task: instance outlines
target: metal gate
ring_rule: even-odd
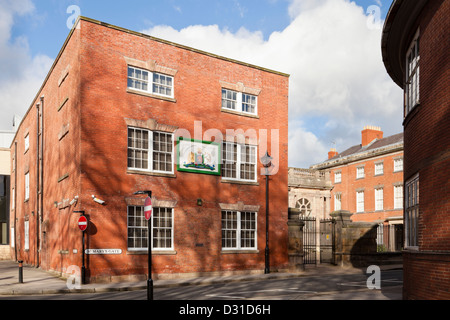
[[[304,264],[317,264],[316,253],[316,217],[309,217],[299,216],[300,220],[302,220],[305,224],[303,228],[303,254],[304,252],[303,260]]]
[[[335,248],[334,244],[335,232],[335,219],[321,219],[320,222],[320,263],[328,263],[335,264]]]

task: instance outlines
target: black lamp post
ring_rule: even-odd
[[[151,234],[151,217],[149,216],[147,220],[148,220],[148,270],[147,291],[147,300],[153,300],[153,290],[152,269],[152,255]],[[135,195],[146,194],[150,199],[152,195],[152,191],[138,191],[133,194]]]
[[[271,161],[274,159],[269,155],[267,151],[266,150],[266,154],[261,158],[261,162],[263,165],[265,169],[264,175],[266,176],[266,236],[265,259],[265,268],[264,273],[266,274],[270,273],[269,244],[269,169],[272,165]]]

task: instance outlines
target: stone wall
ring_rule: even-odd
[[[303,257],[303,232],[304,222],[298,219],[298,215],[294,218],[289,217],[288,224],[288,237],[289,235],[288,243],[288,257],[289,271],[293,272],[300,271],[304,270]]]
[[[377,235],[377,223],[371,223],[353,222],[351,219],[352,213],[342,210],[332,212],[331,215],[335,221],[334,254],[334,263],[339,266],[367,267],[373,264],[378,265],[382,265],[386,256],[377,252],[377,245],[376,241]],[[295,209],[291,209],[289,215],[288,227],[289,241],[288,247],[289,267],[290,271],[300,271],[304,269],[303,260],[303,230],[304,222],[299,220],[299,216]]]
[[[335,260],[336,264],[341,266],[366,267],[372,264],[375,255],[377,255],[377,245],[376,241],[377,237],[377,223],[372,223],[354,222],[350,219],[353,214],[348,211],[341,210],[339,211],[335,211],[330,214],[336,221],[335,242]]]

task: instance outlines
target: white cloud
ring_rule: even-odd
[[[385,132],[385,136],[401,132],[401,117],[402,93],[389,77],[382,63],[380,42],[381,38],[381,30],[368,27],[368,17],[365,13],[365,9],[347,0],[292,0],[289,9],[291,24],[280,32],[275,32],[265,41],[261,32],[251,32],[242,28],[234,34],[215,25],[205,26],[197,25],[178,30],[165,26],[158,26],[142,31],[148,34],[232,58],[284,72],[290,73],[290,147],[289,166],[305,167],[326,159],[328,150],[332,145],[331,141],[338,141],[336,147],[341,151],[360,142],[360,133],[364,125],[380,125]],[[316,124],[314,129],[310,124],[306,130],[306,119],[327,119]],[[304,154],[297,150],[298,140],[307,151]]]
[[[324,161],[327,157],[328,151],[329,151],[328,146],[321,141],[312,133],[307,131],[300,126],[296,125],[298,126],[290,127],[288,138],[289,138],[289,164],[302,163],[307,164],[303,167],[307,167],[310,165]]]
[[[289,16],[293,19],[294,19],[302,13],[306,11],[314,9],[323,5],[326,0],[292,0],[290,5],[288,9]]]
[[[0,120],[0,129],[10,130],[12,126],[13,114],[23,116],[31,104],[34,97],[42,83],[53,61],[48,57],[43,55],[31,56],[26,37],[20,36],[12,39],[12,31],[15,16],[32,15],[34,11],[34,4],[29,0],[0,0],[0,6],[2,9],[0,12],[0,95],[2,99],[1,109],[2,113]]]

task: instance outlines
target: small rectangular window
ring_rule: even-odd
[[[419,207],[419,175],[417,175],[405,183],[405,234],[405,247],[418,247],[418,229]]]
[[[404,100],[405,100],[404,105],[405,104],[404,114],[405,118],[413,108],[419,103],[420,99],[420,56],[419,45],[420,37],[418,31],[414,38],[406,55],[406,78]]]
[[[252,95],[242,93],[242,112],[253,114],[256,114],[257,102],[257,97]]]
[[[382,175],[384,172],[384,164],[382,163],[376,163],[375,166],[375,175]]]
[[[403,207],[403,186],[399,185],[401,186],[394,186],[394,209],[402,209]]]
[[[244,93],[226,89],[222,89],[222,109],[231,110],[249,114],[256,115],[257,113],[257,96],[252,95]]]
[[[25,200],[28,200],[29,199],[30,191],[30,184],[29,173],[26,173],[25,176]]]
[[[24,250],[29,250],[29,221],[27,220],[25,221],[24,222]]]
[[[29,144],[29,134],[27,134],[24,139],[24,144],[25,152],[28,150],[30,145]]]
[[[174,94],[174,80],[172,76],[152,72],[134,67],[128,66],[128,88],[134,89],[156,95],[173,98]]]
[[[225,89],[222,89],[222,108],[232,110],[236,110],[237,102],[237,92]]]
[[[356,195],[357,205],[357,212],[364,212],[364,191],[358,191]]]
[[[383,188],[378,188],[376,189],[375,190],[375,210],[383,210]]]
[[[395,159],[394,162],[394,172],[398,172],[403,171],[403,158],[398,158],[400,159]]]
[[[336,211],[341,210],[341,193],[337,193],[339,194],[335,194],[334,199],[334,210]]]
[[[359,179],[364,178],[365,176],[364,167],[358,167],[357,169],[357,173],[356,178]]]
[[[339,171],[340,172],[335,172],[334,177],[335,175],[334,181],[335,179],[335,183],[340,183],[341,181],[341,172]]]

